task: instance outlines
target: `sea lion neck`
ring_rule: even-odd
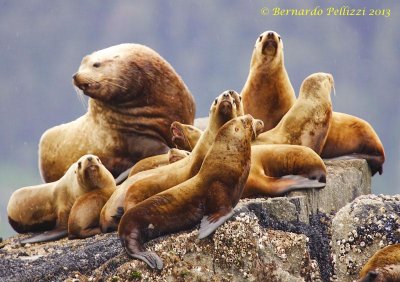
[[[138,107],[131,105],[133,104],[115,105],[110,104],[94,99],[89,99],[89,103],[88,116],[96,121],[96,123],[114,130],[127,133],[150,134],[150,130],[158,131],[153,126],[155,118],[159,119],[159,123],[165,123],[168,119],[165,112],[156,105],[146,105]],[[148,116],[147,112],[157,113],[157,116]]]

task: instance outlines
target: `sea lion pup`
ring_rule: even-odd
[[[245,186],[242,198],[258,196],[267,196],[272,197],[281,196],[291,191],[306,188],[323,188],[326,184],[326,166],[320,157],[310,148],[303,146],[279,144],[281,145],[253,145],[252,148],[250,173]],[[187,148],[195,145],[200,136],[202,131],[196,128],[194,131],[192,125],[176,124],[174,123],[176,127],[173,133],[178,135],[180,141],[175,145]]]
[[[168,153],[149,157],[142,160],[136,163],[131,169],[129,173],[128,177],[130,177],[142,171],[150,170],[151,169],[173,163],[189,155],[191,153],[187,151],[175,148],[173,148],[168,151]]]
[[[103,232],[110,232],[117,229],[119,220],[123,213],[127,208],[123,202],[128,202],[130,206],[140,202],[149,197],[178,184],[194,176],[200,168],[205,156],[213,142],[220,127],[232,118],[236,117],[243,112],[240,101],[240,97],[238,93],[232,90],[222,92],[214,101],[211,106],[209,114],[209,125],[189,156],[172,164],[141,172],[129,178],[123,183],[117,189],[103,208],[100,218],[100,224]]]
[[[39,146],[39,166],[44,181],[49,182],[57,180],[65,173],[69,166],[81,156],[90,152],[98,156],[115,177],[133,166],[137,161],[150,156],[166,153],[172,146],[171,135],[169,129],[172,122],[177,121],[192,124],[194,119],[195,111],[194,99],[183,81],[168,62],[157,53],[148,47],[137,44],[121,44],[98,51],[84,57],[77,73],[73,75],[73,84],[89,97],[89,104],[87,113],[74,121],[51,128],[42,135]]]
[[[283,144],[302,145],[313,149],[316,153],[320,154],[326,139],[330,124],[332,113],[332,107],[330,94],[334,86],[334,81],[331,74],[323,73],[314,73],[306,78],[301,85],[298,99],[295,103],[280,121],[277,126],[270,130],[259,135],[254,144]]]
[[[144,249],[143,243],[154,238],[167,234],[190,228],[201,222],[199,232],[199,239],[206,237],[233,215],[233,209],[239,200],[249,173],[251,149],[250,143],[256,133],[254,129],[256,121],[249,115],[232,119],[221,127],[212,146],[207,154],[197,175],[174,187],[155,195],[127,210],[122,217],[118,230],[119,236],[122,244],[129,256],[144,261],[152,268],[162,269],[163,263],[158,255]]]
[[[67,229],[71,238],[83,238],[99,232],[99,214],[103,205],[111,195],[115,189],[115,184],[114,179],[111,174],[101,163],[99,158],[94,155],[84,155],[68,169],[65,175],[57,181],[50,183],[40,185],[21,188],[14,192],[10,198],[7,209],[10,224],[18,233],[35,232],[52,230],[23,241],[20,243],[32,243],[58,239],[67,235]]]
[[[359,274],[360,279],[357,281],[362,282],[371,282],[396,281],[400,281],[400,244],[386,246],[386,247],[377,251],[367,262],[361,270]]]
[[[291,95],[294,91],[285,68],[284,62],[283,41],[278,33],[271,31],[266,31],[260,35],[256,41],[250,64],[250,71],[246,82],[241,92],[243,102],[244,112],[250,114],[254,117],[261,119],[264,123],[264,131],[267,131],[275,127],[296,101],[295,95]]]
[[[251,60],[250,70],[249,75],[241,94],[242,95],[245,112],[252,114],[254,118],[258,118],[264,120],[264,131],[267,131],[276,126],[283,116],[296,101],[295,93],[291,84],[287,73],[285,69],[283,57],[283,45],[281,37],[275,31],[266,31],[260,35],[257,39]],[[344,156],[355,158],[365,158],[371,168],[372,176],[377,172],[382,173],[382,168],[385,158],[384,148],[378,136],[368,122],[353,116],[333,111],[330,129],[327,136],[325,144],[321,153],[321,158],[332,158]]]

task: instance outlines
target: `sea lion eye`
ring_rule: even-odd
[[[279,41],[281,41],[281,37],[279,36],[278,35]]]
[[[239,101],[242,101],[242,97],[240,95],[239,97]]]
[[[101,63],[97,62],[93,64],[93,67],[97,68],[101,66]]]
[[[261,34],[259,37],[259,42],[261,42],[263,37]]]
[[[100,164],[101,162],[99,158],[98,157],[97,160]]]
[[[218,100],[217,97],[214,101],[214,105],[217,105]]]
[[[81,162],[78,162],[78,169],[82,168],[81,167]]]

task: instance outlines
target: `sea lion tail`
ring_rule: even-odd
[[[35,243],[42,242],[54,241],[65,237],[69,234],[68,233],[67,229],[56,229],[48,231],[37,235],[35,235],[27,239],[23,240],[20,241],[21,244]]]

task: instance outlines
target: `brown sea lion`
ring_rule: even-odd
[[[362,282],[385,282],[389,281],[391,282],[400,281],[400,244],[386,246],[386,247],[377,251],[367,262],[361,270],[359,274],[360,279],[357,281]]]
[[[188,156],[190,153],[189,151],[173,148],[168,151],[168,153],[149,157],[142,160],[136,163],[131,169],[129,173],[128,177],[130,177],[142,171],[144,171],[152,169],[157,167],[166,165],[172,163],[173,163],[183,158]]]
[[[266,31],[258,37],[251,60],[250,70],[249,75],[241,94],[243,98],[245,113],[250,113],[256,118],[264,120],[264,130],[267,131],[276,126],[283,116],[295,102],[295,94],[284,65],[283,56],[283,45],[281,37],[275,32],[271,31]],[[378,171],[381,175],[385,156],[383,146],[377,135],[371,126],[365,121],[356,117],[333,111],[331,124],[325,144],[320,155],[323,158],[332,158],[344,156],[366,159],[371,168],[372,176]]]
[[[204,158],[213,142],[218,131],[221,126],[231,119],[244,112],[241,107],[239,94],[232,90],[224,92],[215,99],[211,106],[209,116],[209,125],[189,156],[172,164],[139,173],[129,178],[116,190],[102,210],[100,221],[101,227],[103,232],[109,232],[116,230],[120,217],[126,209],[144,200],[149,197],[178,184],[194,176],[200,168]]]
[[[295,103],[280,121],[277,126],[270,130],[259,135],[254,144],[283,144],[302,145],[313,149],[316,153],[320,154],[324,145],[330,125],[332,113],[332,107],[330,94],[334,86],[334,81],[331,74],[321,73],[316,73],[307,77],[303,82],[300,88],[299,97]]]
[[[101,163],[100,159],[94,155],[84,155],[77,162],[70,166],[65,175],[57,181],[40,185],[21,188],[14,192],[10,198],[7,209],[9,221],[14,230],[20,233],[45,231],[46,230],[52,230],[23,241],[21,243],[30,243],[39,242],[57,239],[66,236],[68,232],[69,238],[84,238],[99,233],[99,215],[102,208],[105,203],[114,191],[116,186],[113,176]]]
[[[221,127],[212,146],[206,156],[198,174],[186,181],[174,187],[155,195],[127,210],[122,218],[118,229],[118,233],[122,244],[129,256],[144,261],[152,268],[162,269],[163,263],[158,255],[144,249],[143,243],[154,238],[167,234],[190,228],[201,222],[199,233],[200,239],[208,236],[233,215],[233,210],[240,198],[250,169],[251,141],[256,133],[254,129],[256,121],[249,115],[232,119]]]
[[[203,131],[195,126],[191,125],[184,124],[177,121],[176,121],[171,124],[172,143],[173,142],[177,148],[191,152],[203,132]]]
[[[296,101],[294,91],[285,68],[284,62],[283,41],[278,33],[271,31],[266,31],[260,35],[256,41],[251,59],[249,75],[241,93],[243,100],[244,113],[248,113],[264,122],[264,131],[267,131],[275,127]]]
[[[84,57],[78,71],[73,77],[73,84],[89,97],[89,104],[87,113],[74,121],[51,128],[42,135],[39,146],[39,165],[43,179],[47,182],[56,181],[65,173],[69,166],[81,156],[90,152],[98,156],[115,177],[133,166],[137,161],[150,156],[166,153],[172,145],[170,130],[170,126],[173,121],[177,121],[192,124],[195,113],[195,106],[193,98],[183,81],[168,62],[157,53],[148,47],[137,44],[121,44],[98,51]]]
[[[326,168],[321,158],[310,148],[303,146],[279,144],[281,145],[253,145],[252,150],[250,174],[246,183],[242,198],[258,196],[270,196],[268,197],[280,196],[294,190],[306,188],[321,188],[325,186],[326,182]],[[178,148],[181,146],[187,148],[191,146],[195,146],[202,132],[200,129],[195,128],[191,125],[185,125],[180,123],[176,124],[174,132],[179,138]]]

